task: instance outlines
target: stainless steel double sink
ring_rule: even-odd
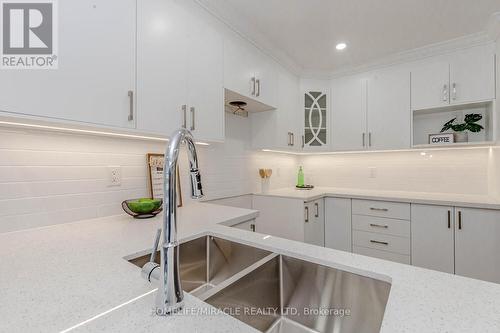
[[[282,332],[292,333],[307,332],[345,332],[362,333],[379,332],[390,290],[390,283],[283,255],[276,254],[265,250],[212,236],[205,236],[181,244],[179,249],[181,278],[184,290],[255,328],[260,331],[273,333]],[[141,268],[149,259],[150,254],[128,260]]]

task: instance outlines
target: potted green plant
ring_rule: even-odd
[[[455,142],[468,142],[468,131],[475,133],[478,133],[485,128],[481,125],[476,123],[482,119],[482,114],[467,114],[464,118],[464,123],[456,123],[457,117],[454,118],[444,124],[442,130],[441,128],[441,133],[450,130],[450,129],[454,131],[454,136]]]

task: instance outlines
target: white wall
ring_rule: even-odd
[[[45,132],[40,131],[0,128],[0,232],[10,231],[123,213],[119,204],[125,199],[148,196],[147,179],[146,154],[150,152],[163,153],[165,143],[156,142]],[[199,146],[199,154],[203,183],[207,199],[250,193],[260,189],[259,167],[280,169],[280,173],[275,172],[271,183],[273,188],[293,185],[296,162],[296,158],[292,156],[258,153],[250,151],[247,147],[250,133],[248,119],[228,115],[226,122],[227,139],[225,144],[218,144],[207,147]],[[122,167],[122,185],[118,187],[109,187],[107,183],[107,166],[117,166]],[[189,202],[189,186],[187,176],[187,162],[185,154],[181,154],[181,169],[184,201]]]
[[[457,193],[487,195],[492,189],[489,179],[499,172],[491,163],[490,156],[494,156],[498,160],[498,150],[494,149],[491,155],[489,148],[476,148],[478,149],[440,150],[427,151],[424,156],[421,151],[409,152],[353,153],[345,154],[306,156],[302,157],[301,162],[303,164],[307,182],[323,186],[405,191],[444,193]],[[370,168],[375,168],[376,178],[370,178]]]

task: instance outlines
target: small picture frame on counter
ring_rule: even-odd
[[[150,193],[151,198],[159,199],[163,199],[163,178],[164,154],[147,153],[148,174]],[[176,170],[177,186],[177,207],[182,207],[183,203],[179,171],[178,166]]]
[[[429,137],[429,144],[434,145],[454,144],[454,134],[452,133],[441,133],[437,134],[430,134]]]

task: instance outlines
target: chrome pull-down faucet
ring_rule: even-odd
[[[164,168],[164,178],[163,191],[164,195],[163,206],[163,236],[160,249],[161,255],[159,281],[159,286],[156,299],[156,313],[159,315],[169,315],[181,309],[183,305],[183,294],[180,277],[179,262],[179,248],[177,240],[176,199],[176,188],[177,184],[176,171],[180,146],[184,142],[186,145],[188,153],[192,194],[192,198],[197,199],[203,197],[203,193],[196,149],[191,132],[186,129],[179,129],[171,136],[170,143],[165,153]],[[147,263],[142,270],[143,276],[151,276],[152,271],[158,267]]]

